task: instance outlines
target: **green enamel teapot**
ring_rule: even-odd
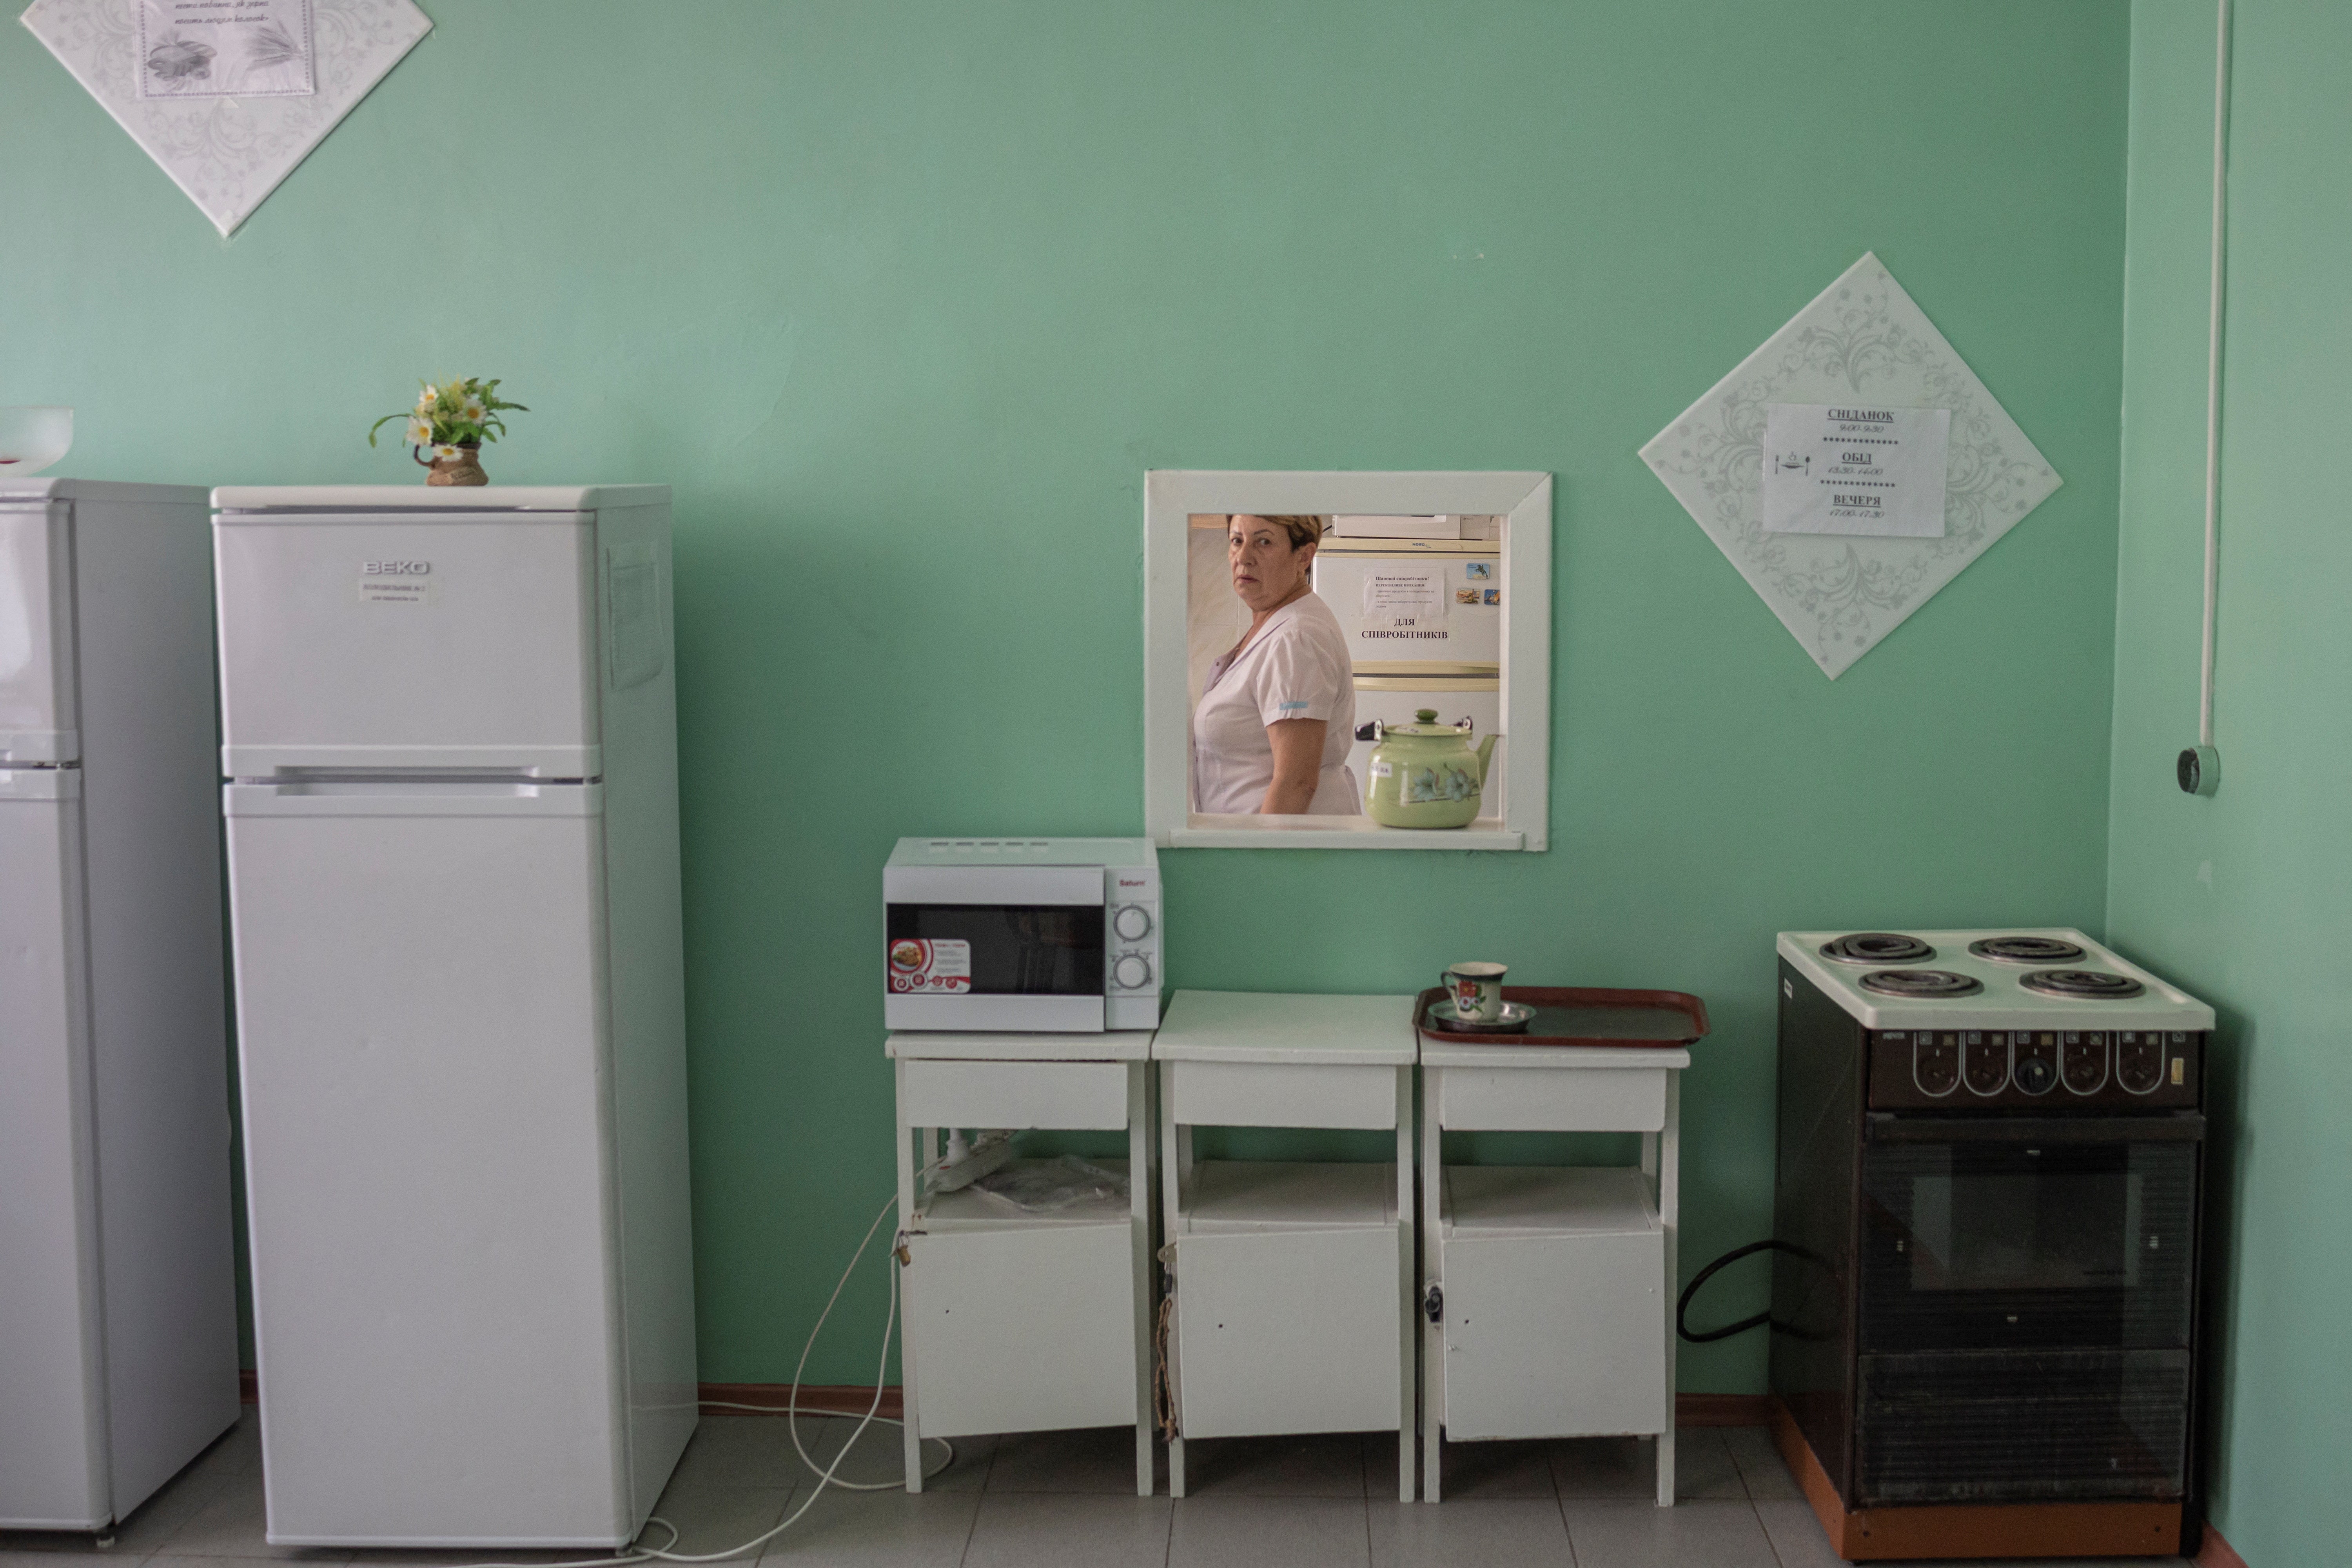
[[[1474,751],[1469,742],[1471,724],[1440,725],[1435,710],[1421,709],[1412,725],[1388,726],[1376,720],[1367,727],[1375,744],[1370,758],[1365,803],[1366,813],[1383,826],[1405,828],[1459,828],[1476,818],[1496,735],[1489,733]]]

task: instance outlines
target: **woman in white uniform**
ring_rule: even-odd
[[[1234,591],[1253,614],[1249,628],[1237,645],[1213,666],[1192,725],[1192,809],[1202,814],[1361,815],[1360,792],[1347,763],[1355,723],[1352,665],[1344,633],[1329,608],[1311,592],[1311,566],[1325,524],[1318,516],[1234,514],[1228,519],[1228,558]]]

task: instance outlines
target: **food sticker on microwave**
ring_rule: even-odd
[[[896,939],[887,942],[887,986],[891,994],[962,994],[971,992],[971,942],[961,940]]]

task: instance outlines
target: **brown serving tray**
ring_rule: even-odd
[[[1710,1032],[1705,1003],[1696,995],[1673,991],[1579,987],[1504,987],[1504,999],[1534,1006],[1536,1013],[1524,1032],[1453,1031],[1433,1027],[1429,1021],[1430,1005],[1448,995],[1444,987],[1430,987],[1418,995],[1414,1016],[1415,1027],[1429,1039],[1457,1045],[1608,1047],[1670,1047],[1688,1046]]]

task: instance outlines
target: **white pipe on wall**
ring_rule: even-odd
[[[2209,357],[2199,744],[2181,754],[2177,770],[2181,789],[2193,794],[2211,795],[2218,785],[2218,755],[2214,746],[2214,685],[2218,585],[2218,519],[2220,498],[2222,347],[2225,308],[2226,184],[2232,0],[2218,0],[2212,203],[2210,274]]]
[[[2210,281],[2203,588],[2204,606],[2199,743],[2210,747],[2213,742],[2213,682],[2218,564],[2221,353],[2224,316],[2227,140],[2230,85],[2231,0],[2218,0]]]

